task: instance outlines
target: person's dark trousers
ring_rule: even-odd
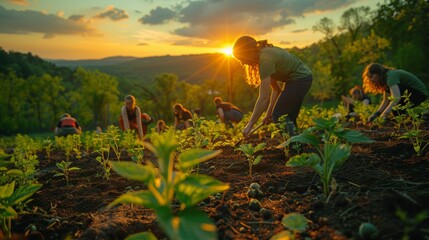
[[[405,103],[406,98],[404,96],[406,90],[410,95],[409,100],[413,108],[414,107],[419,105],[427,99],[427,96],[420,92],[412,88],[407,87],[399,84],[399,86],[398,84],[400,90],[401,98],[398,104],[399,105],[406,105],[406,101]],[[405,108],[404,110],[394,111],[391,112],[396,116],[400,115],[407,114],[407,112]]]
[[[285,130],[292,136],[297,134],[295,130],[297,125],[296,120],[300,111],[303,101],[311,86],[313,78],[311,74],[309,76],[293,81],[289,81],[285,84],[284,88],[279,97],[273,111],[273,120],[275,123],[279,123],[279,118],[282,116],[287,114]]]
[[[232,122],[237,123],[241,121],[243,117],[243,113],[237,110],[233,109],[234,110],[226,111],[224,113],[225,123],[227,127],[233,127],[233,126]]]

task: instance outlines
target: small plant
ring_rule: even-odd
[[[282,143],[286,141],[291,137],[289,133],[286,130],[286,124],[287,118],[286,120],[287,115],[284,115],[279,118],[279,122],[276,127],[276,124],[270,124],[271,129],[273,126],[274,128],[272,132],[271,130],[271,139],[273,139],[277,137],[281,142],[279,143]],[[288,157],[290,152],[289,145],[285,145],[284,149],[283,150],[285,154],[286,157]]]
[[[256,153],[264,149],[266,145],[266,143],[260,143],[254,147],[252,147],[254,146],[250,143],[246,144],[242,144],[237,148],[234,150],[238,150],[244,153],[246,157],[249,164],[249,176],[252,177],[252,169],[253,165],[258,165],[262,159],[262,155],[260,155],[256,156]]]
[[[55,177],[60,176],[64,177],[66,181],[67,185],[69,185],[69,180],[70,174],[72,171],[76,171],[81,169],[77,167],[70,167],[71,163],[72,162],[62,161],[60,163],[56,163],[56,165],[61,171],[62,172],[56,171]]]
[[[153,144],[148,143],[144,143],[145,148],[151,151],[157,156],[159,165],[159,171],[148,161],[146,166],[132,162],[117,162],[109,161],[109,165],[119,174],[129,179],[143,182],[148,186],[147,190],[138,191],[125,193],[114,201],[108,207],[114,206],[120,203],[124,203],[141,205],[155,210],[159,223],[169,239],[217,239],[216,225],[211,220],[205,213],[197,209],[196,206],[199,202],[215,193],[227,190],[229,186],[211,177],[199,174],[187,174],[186,172],[191,168],[200,163],[208,160],[220,154],[220,150],[215,151],[211,150],[193,149],[185,150],[180,155],[176,155],[177,143],[174,137],[174,132],[170,131],[157,137]],[[144,232],[132,235],[128,239],[156,239],[151,233]],[[172,205],[175,200],[181,202],[179,207]],[[173,167],[175,160],[177,160],[176,172]]]
[[[18,134],[16,137],[16,142],[17,144],[12,155],[10,162],[14,164],[16,169],[22,174],[16,175],[17,179],[19,185],[25,185],[33,181],[34,177],[36,173],[36,167],[39,163],[38,157],[36,154],[37,147],[36,146],[31,138],[27,136],[22,136]]]
[[[119,128],[116,126],[110,125],[110,127],[109,125],[105,134],[109,143],[110,148],[112,149],[118,161],[120,161],[121,155],[121,151],[119,141],[120,143],[120,136],[121,136]]]
[[[15,181],[12,182],[2,186],[0,186],[0,213],[1,229],[6,236],[10,239],[12,230],[11,223],[12,219],[17,218],[18,214],[13,207],[23,202],[30,197],[43,186],[40,184],[29,184],[15,189]]]
[[[273,236],[272,236],[270,240],[275,240],[288,239],[292,240],[296,239],[298,233],[300,233],[306,231],[308,227],[307,220],[302,214],[298,213],[290,213],[285,215],[282,219],[282,223],[284,227],[289,230],[284,230],[277,234]]]
[[[411,103],[409,99],[411,95],[406,92],[404,93],[405,101],[405,105],[398,105],[393,108],[393,110],[400,110],[404,111],[405,110],[407,114],[400,114],[393,119],[398,123],[399,127],[402,125],[406,131],[403,135],[398,138],[403,139],[410,139],[417,156],[421,156],[425,148],[429,147],[429,142],[424,140],[424,136],[422,136],[423,131],[419,128],[424,121],[423,118],[423,113],[427,108],[424,103],[421,105],[413,108]]]
[[[107,161],[109,160],[110,152],[110,146],[107,138],[106,137],[105,133],[100,133],[102,134],[97,135],[95,139],[97,143],[96,144],[96,148],[95,152],[96,152],[100,155],[96,157],[97,162],[99,162],[102,168],[103,173],[103,177],[105,180],[109,180],[111,167],[109,166]]]
[[[46,157],[49,163],[50,159],[50,155],[53,149],[53,143],[51,139],[46,139],[43,141],[43,145],[46,153]]]
[[[294,167],[309,166],[313,168],[320,177],[323,184],[323,189],[326,196],[330,194],[329,186],[333,186],[337,184],[331,184],[333,172],[341,167],[351,154],[351,143],[364,142],[374,142],[360,132],[343,128],[334,117],[329,120],[325,119],[314,119],[315,126],[309,128],[300,134],[292,137],[290,139],[278,146],[278,149],[295,142],[305,143],[310,145],[316,149],[318,153],[304,153],[300,155],[293,156],[286,164],[286,166]]]
[[[406,240],[413,239],[411,236],[412,234],[416,235],[419,234],[424,235],[423,230],[427,233],[428,229],[422,229],[424,221],[425,222],[428,218],[429,220],[429,212],[426,210],[421,211],[417,213],[414,217],[409,217],[406,211],[400,208],[397,208],[395,213],[398,218],[403,222],[404,228],[403,233],[402,240]]]

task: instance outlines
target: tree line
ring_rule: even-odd
[[[143,81],[125,79],[120,76],[112,76],[99,71],[81,68],[73,69],[57,66],[29,53],[8,52],[0,48],[0,89],[2,98],[0,98],[0,135],[37,132],[44,132],[52,130],[62,113],[67,112],[75,116],[86,130],[93,130],[97,126],[104,128],[111,124],[116,124],[125,95],[132,94],[136,97],[139,106],[156,119],[163,119],[170,123],[173,117],[172,105],[178,101],[190,109],[198,109],[207,115],[213,115],[215,111],[212,102],[213,95],[220,96],[225,100],[232,98],[235,104],[250,112],[257,97],[257,89],[247,86],[243,79],[243,73],[236,63],[232,64],[233,70],[229,81],[220,82],[212,79],[207,79],[201,84],[191,84],[181,80],[175,73],[164,73],[159,75],[149,84]],[[338,98],[354,85],[361,84],[361,73],[366,65],[373,62],[378,62],[392,67],[405,69],[417,75],[428,85],[429,71],[424,61],[429,57],[429,35],[425,33],[429,27],[429,2],[425,0],[387,0],[373,11],[368,7],[350,8],[343,13],[338,24],[328,18],[323,18],[313,27],[313,31],[321,32],[325,37],[318,42],[302,49],[295,48],[289,49],[311,67],[314,75],[314,81],[306,103],[321,103]],[[233,83],[233,93],[229,90]]]

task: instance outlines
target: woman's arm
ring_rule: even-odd
[[[121,110],[121,114],[124,125],[124,129],[127,130],[125,129],[130,129],[129,119],[128,118],[126,106],[122,106]]]
[[[266,125],[272,121],[272,115],[274,107],[281,92],[281,88],[279,83],[278,82],[278,81],[271,79],[270,81],[270,85],[272,90],[270,102],[267,110],[265,118],[264,117],[263,121]]]
[[[217,111],[220,119],[223,124],[225,121],[224,116],[224,112],[222,108],[218,108]]]
[[[259,88],[259,95],[254,107],[251,117],[248,123],[244,129],[243,134],[247,137],[250,132],[253,126],[257,121],[265,110],[267,109],[270,99],[270,77],[261,80],[261,84]]]
[[[383,98],[381,103],[378,108],[377,111],[378,112],[381,114],[385,109],[389,103],[388,96],[388,95],[385,91],[383,94]]]
[[[174,129],[178,129],[177,128],[179,124],[179,120],[177,116],[175,114],[174,119]]]
[[[138,131],[140,140],[143,140],[143,130],[142,125],[141,112],[140,108],[136,106],[135,112],[136,116],[136,122],[138,127]]]
[[[390,87],[390,93],[393,98],[393,100],[391,101],[389,100],[387,99],[386,103],[387,107],[385,107],[384,111],[382,111],[381,117],[387,117],[387,116],[392,110],[392,108],[398,104],[401,98],[400,90],[398,85],[394,85]],[[390,104],[387,105],[387,103],[390,101]],[[379,110],[381,110],[380,107]],[[387,97],[387,94],[386,95]]]

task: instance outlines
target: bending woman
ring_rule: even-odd
[[[383,99],[377,111],[368,118],[369,123],[373,121],[378,117],[386,118],[391,111],[395,116],[406,113],[406,110],[392,111],[393,107],[399,104],[404,105],[406,99],[404,96],[406,89],[410,95],[409,100],[413,107],[418,106],[428,98],[429,93],[425,85],[418,77],[411,73],[404,70],[389,68],[377,63],[367,65],[362,75],[363,81],[363,85],[365,92],[369,92],[377,94],[383,94]],[[389,96],[393,97],[392,101],[389,100]]]
[[[265,111],[266,113],[263,123],[267,124],[272,121],[278,123],[281,116],[286,115],[286,127],[285,131],[291,135],[296,135],[297,118],[301,108],[304,98],[311,87],[313,77],[311,71],[301,60],[291,53],[286,50],[267,43],[267,41],[257,41],[253,38],[248,36],[244,36],[235,41],[233,51],[234,55],[241,63],[245,67],[247,78],[247,83],[255,86],[259,86],[259,96],[256,102],[250,119],[243,131],[244,136],[248,136],[253,126]],[[279,82],[284,83],[283,90]]]

